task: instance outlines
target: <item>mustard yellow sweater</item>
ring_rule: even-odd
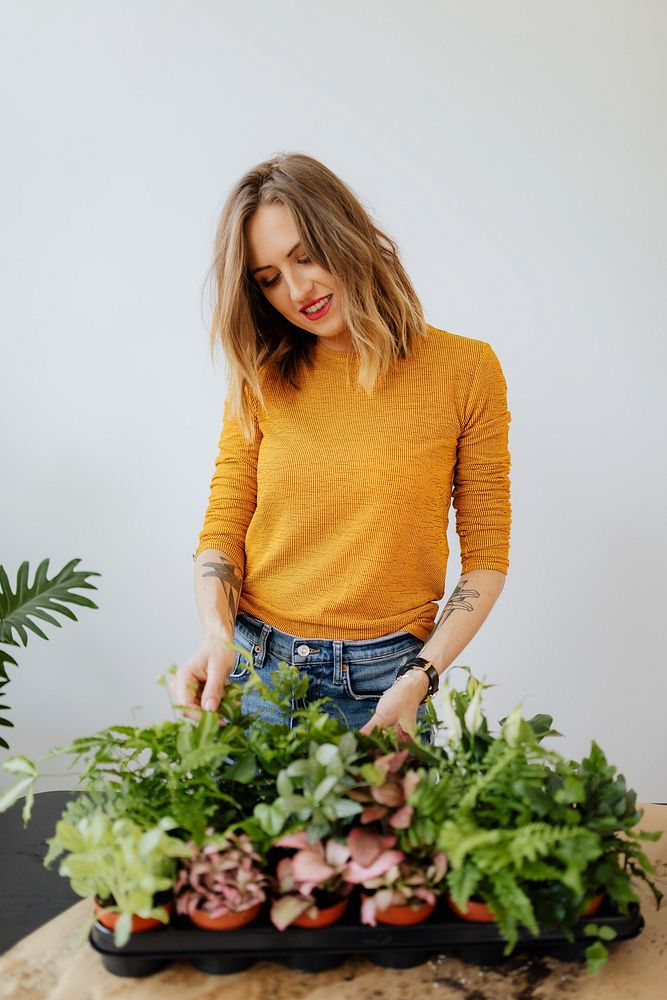
[[[419,339],[411,357],[398,362],[377,384],[371,396],[355,383],[359,357],[317,344],[315,369],[300,367],[300,390],[264,378],[265,411],[252,394],[258,432],[255,443],[246,443],[225,402],[218,454],[196,555],[204,548],[220,549],[239,567],[244,581],[238,609],[299,637],[362,640],[406,630],[425,640],[429,637],[444,590],[448,556],[447,529],[451,499],[455,509],[463,572],[485,568],[508,573],[511,512],[509,471],[507,386],[498,359],[489,343],[430,327],[427,337]]]

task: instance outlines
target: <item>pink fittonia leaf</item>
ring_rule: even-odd
[[[387,807],[377,804],[364,808],[360,816],[361,823],[365,824],[370,823],[385,816],[387,812]]]
[[[394,752],[393,754],[389,755],[389,770],[393,773],[399,770],[405,761],[408,755],[408,749]]]
[[[361,922],[366,925],[376,926],[376,904],[374,894],[366,897],[362,900],[360,914]]]
[[[312,846],[308,840],[307,831],[303,830],[291,834],[287,834],[274,841],[274,846],[279,847],[302,849]]]
[[[295,884],[292,869],[292,858],[283,858],[278,863],[276,867],[276,874],[280,887],[282,893],[288,892],[293,889]]]
[[[405,829],[409,827],[412,817],[414,811],[412,806],[407,803],[395,813],[389,821],[389,824],[396,829]]]
[[[376,891],[374,895],[376,902],[376,906],[377,910],[384,911],[394,904],[395,900],[395,893],[393,888],[384,888]]]
[[[436,899],[436,896],[432,889],[423,886],[414,888],[412,895],[428,903],[435,903]]]
[[[366,788],[350,788],[345,793],[346,797],[350,798],[356,801],[362,802],[366,802],[370,801],[370,791]]]
[[[270,918],[275,927],[279,930],[283,930],[288,926],[300,915],[308,910],[315,901],[311,898],[286,895],[273,902],[270,913]]]
[[[379,843],[379,836],[373,831],[367,831],[360,827],[353,827],[348,836],[348,842],[352,859],[360,864],[366,864],[370,863],[377,857],[381,850]]]
[[[373,831],[366,830],[361,827],[353,827],[348,836],[348,843],[352,859],[362,865],[367,865],[373,862],[383,849],[382,840],[382,836]]]
[[[377,833],[373,830],[368,830],[360,826],[355,826],[350,830],[347,840],[351,858],[361,865],[368,865],[384,851],[396,844],[396,837],[392,834],[383,834]]]
[[[403,792],[406,799],[408,798],[410,794],[414,791],[419,784],[420,780],[420,774],[416,771],[413,770],[409,771],[403,776],[402,781]]]
[[[447,859],[445,854],[441,852],[437,852],[434,856],[433,861],[435,870],[434,873],[434,881],[439,882],[444,876],[447,870]]]
[[[325,848],[325,856],[327,863],[338,869],[348,861],[350,854],[349,848],[346,843],[337,841],[331,837],[327,842]]]
[[[334,869],[328,865],[314,852],[304,850],[296,853],[292,860],[292,873],[296,882],[312,882],[317,883],[325,881],[335,873]]]
[[[354,861],[350,862],[345,871],[345,877],[348,882],[355,884],[360,884],[364,883],[368,880],[379,877],[387,873],[394,865],[398,865],[403,860],[404,855],[401,851],[393,850],[383,851],[370,865],[362,865]]]
[[[372,788],[372,794],[375,801],[383,805],[394,807],[402,805],[404,801],[404,796],[401,786],[393,782]]]

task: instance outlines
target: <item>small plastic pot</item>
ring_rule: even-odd
[[[201,909],[195,909],[189,915],[191,922],[202,929],[217,930],[233,930],[247,925],[257,918],[262,908],[261,901],[253,906],[237,912],[233,912],[213,917]]]
[[[401,905],[393,905],[383,910],[376,910],[375,914],[375,918],[378,923],[395,926],[404,926],[417,924],[426,920],[433,912],[435,908],[435,903],[422,902],[419,906],[415,907],[407,904]],[[362,900],[368,898],[367,894],[362,893]]]
[[[108,929],[114,930],[121,914],[115,912],[111,912],[104,907],[98,897],[94,897],[94,907],[98,922]],[[143,917],[136,915],[132,915],[131,922],[131,933],[139,932],[149,930],[161,926],[165,926],[161,921],[153,917]],[[171,916],[173,909],[173,902],[169,900],[161,904]]]
[[[465,910],[461,909],[454,901],[450,894],[448,895],[447,900],[450,907],[458,916],[465,920],[473,922],[491,923],[497,921],[492,909],[485,902],[469,899]]]
[[[329,926],[341,919],[346,910],[349,899],[346,897],[333,905],[324,907],[318,907],[318,912],[316,917],[312,917],[308,916],[308,911],[301,914],[292,921],[292,924],[304,928],[319,928]]]

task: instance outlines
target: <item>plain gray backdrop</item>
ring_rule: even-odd
[[[466,3],[389,0],[210,2],[38,2],[0,3],[0,72],[3,148],[0,160],[2,531],[1,561],[14,583],[19,563],[50,558],[52,571],[79,556],[81,568],[100,572],[95,609],[12,652],[20,662],[7,689],[11,750],[31,756],[112,723],[148,722],[172,715],[167,694],[154,680],[172,663],[183,663],[201,641],[194,601],[192,557],[206,506],[225,394],[223,357],[213,366],[208,349],[208,296],[202,292],[218,213],[232,183],[251,166],[281,151],[303,151],[322,160],[349,183],[382,228],[394,237],[432,325],[492,344],[508,382],[512,500],[510,568],[504,592],[477,636],[456,660],[493,684],[485,703],[492,723],[522,700],[526,714],[548,711],[565,738],[551,744],[580,758],[596,739],[644,801],[667,801],[665,609],[665,317],[667,148],[665,122],[667,6],[660,0],[473,0]],[[451,552],[443,604],[460,576],[460,559],[452,509],[449,530]],[[54,762],[49,787],[67,787],[71,781]]]

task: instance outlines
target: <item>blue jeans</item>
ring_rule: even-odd
[[[233,642],[250,651],[253,664],[268,687],[272,687],[270,673],[277,669],[279,660],[298,667],[301,674],[306,674],[309,680],[307,700],[311,701],[327,696],[333,700],[324,703],[322,710],[344,721],[350,729],[359,729],[371,718],[382,694],[394,682],[398,668],[419,653],[425,642],[412,633],[401,631],[368,640],[354,641],[295,636],[281,631],[242,611],[237,616]],[[257,691],[251,691],[242,698],[242,709],[254,717],[273,722],[286,721],[276,706],[262,698]],[[229,681],[243,684],[250,674],[245,659],[238,653]],[[418,718],[423,718],[426,710],[423,705],[418,711]],[[427,733],[422,739],[429,742]]]

